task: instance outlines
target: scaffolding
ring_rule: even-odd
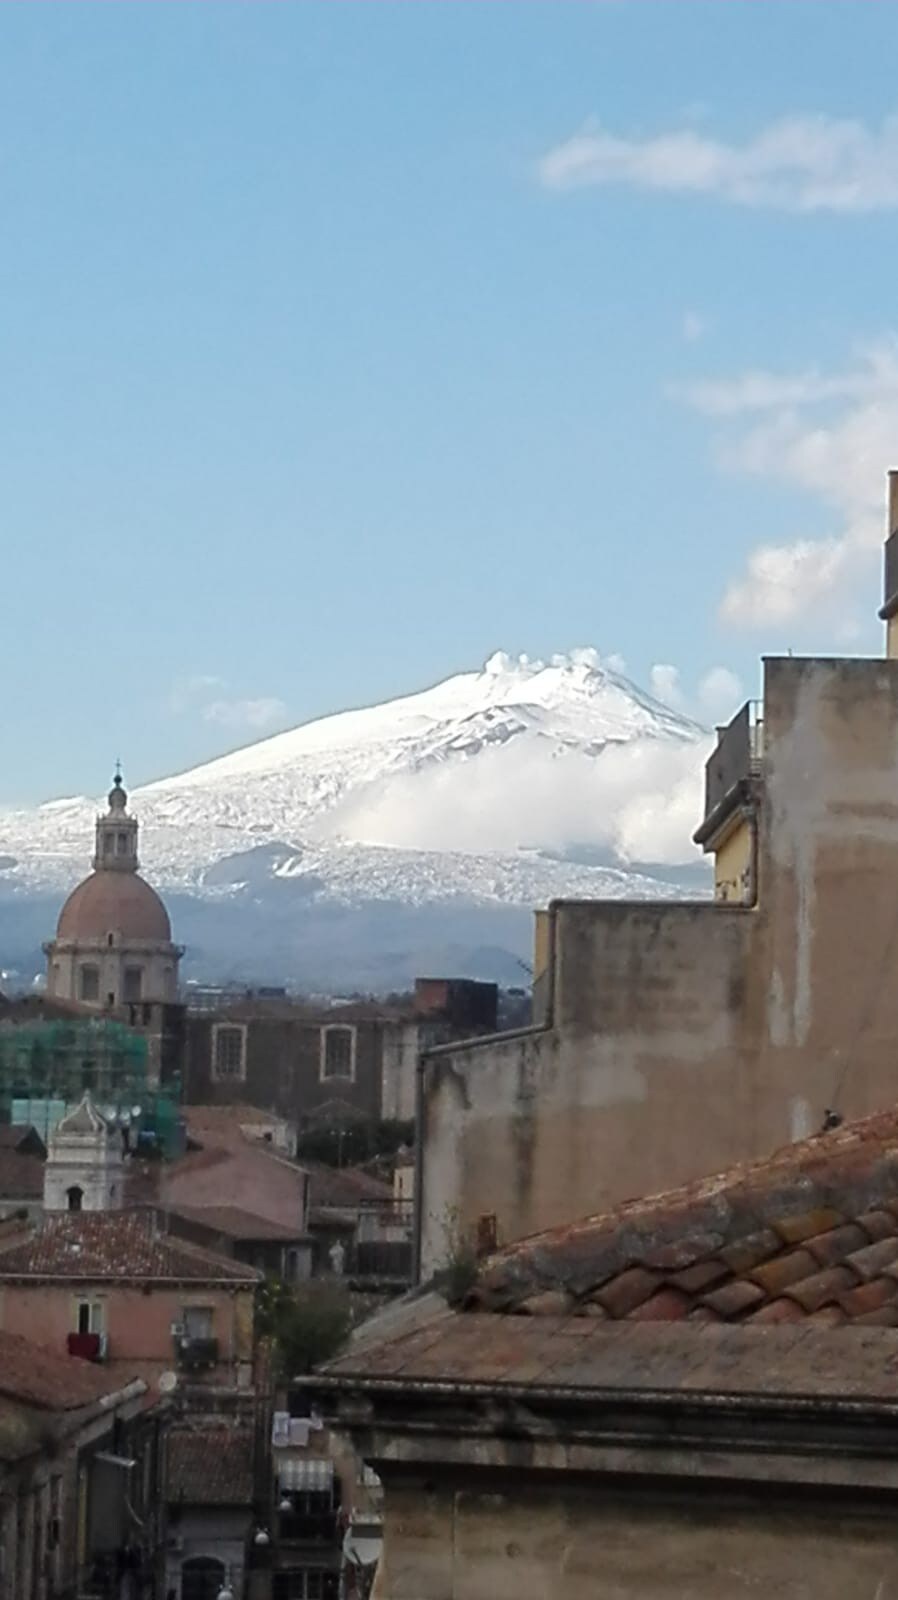
[[[148,1083],[148,1051],[146,1038],[120,1022],[100,1017],[87,1019],[0,1021],[0,1123],[34,1126],[45,1141],[61,1117],[81,1100],[87,1090],[103,1116],[132,1131],[132,1142],[155,1147],[165,1155],[175,1154],[181,1135],[180,1085],[177,1080],[160,1087]]]

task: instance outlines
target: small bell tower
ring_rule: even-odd
[[[90,1094],[85,1093],[80,1103],[59,1120],[48,1141],[48,1153],[44,1171],[44,1211],[102,1211],[120,1209],[125,1165],[121,1131],[110,1125],[93,1104]]]
[[[112,788],[108,797],[108,811],[106,815],[97,817],[95,853],[92,864],[95,870],[111,870],[137,873],[139,865],[137,850],[138,842],[138,820],[127,813],[127,793],[124,787],[120,766],[117,762]]]

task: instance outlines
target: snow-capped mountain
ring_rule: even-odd
[[[697,814],[705,736],[702,727],[648,695],[587,649],[543,663],[496,653],[480,671],[461,674],[415,695],[320,719],[132,792],[130,804],[141,820],[141,856],[146,874],[169,898],[178,936],[190,943],[194,971],[369,984],[385,966],[392,984],[441,955],[472,970],[511,963],[529,947],[529,909],[556,896],[652,897],[683,893],[676,871],[662,872],[694,861],[689,835]],[[17,957],[9,930],[11,916],[58,897],[87,870],[97,798],[78,797],[0,816],[0,965]]]

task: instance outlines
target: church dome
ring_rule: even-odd
[[[167,911],[158,894],[136,873],[98,870],[75,888],[64,903],[57,926],[57,940],[91,943],[105,940],[111,932],[124,942],[170,943],[171,927]]]

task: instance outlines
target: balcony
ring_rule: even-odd
[[[176,1358],[180,1366],[186,1371],[200,1371],[214,1368],[218,1362],[219,1352],[218,1340],[213,1337],[195,1337],[185,1334],[174,1336]]]
[[[72,1332],[67,1335],[67,1350],[69,1355],[84,1360],[96,1363],[104,1360],[107,1355],[107,1337],[105,1333]]]
[[[754,803],[763,767],[763,720],[759,702],[749,700],[727,726],[718,732],[718,743],[705,766],[705,812],[703,821],[693,836],[695,842],[706,849],[715,847],[712,842],[734,813]]]
[[[333,1545],[338,1542],[338,1517],[336,1508],[318,1512],[306,1510],[300,1505],[286,1509],[286,1496],[278,1511],[278,1535],[282,1542]]]

